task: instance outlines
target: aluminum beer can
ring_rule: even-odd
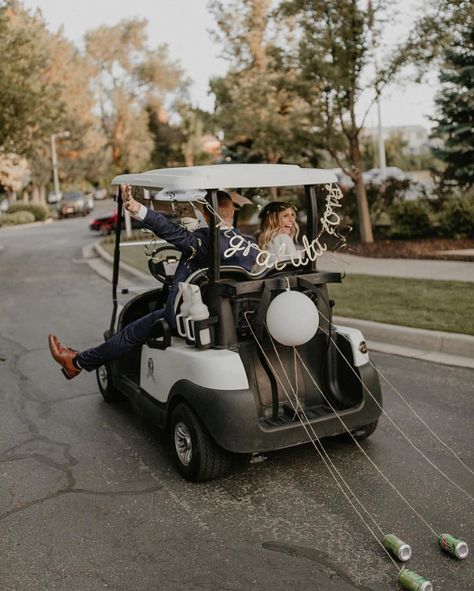
[[[446,551],[453,556],[459,559],[465,559],[468,555],[469,552],[467,543],[456,538],[449,534],[445,533],[438,536],[438,543],[442,550]]]
[[[406,569],[402,569],[398,576],[398,580],[402,587],[408,591],[433,591],[433,586],[431,582],[424,577],[418,574],[413,571]]]
[[[404,542],[394,534],[387,534],[383,539],[383,546],[393,554],[397,558],[401,561],[405,562],[410,559],[412,553],[411,548],[408,544]]]

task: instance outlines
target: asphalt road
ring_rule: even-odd
[[[218,481],[197,485],[185,482],[175,471],[166,437],[124,405],[111,407],[101,400],[93,374],[84,374],[67,383],[49,354],[46,335],[53,330],[67,345],[82,348],[99,342],[110,318],[112,288],[82,260],[81,248],[94,237],[83,218],[12,230],[0,230],[0,587],[1,591],[189,590],[221,591],[260,590],[384,591],[398,589],[397,572],[338,489],[311,445],[270,454],[266,463],[239,466],[230,475]],[[473,503],[423,459],[384,418],[377,432],[362,446],[428,525],[424,524],[375,471],[356,447],[342,437],[325,442],[332,460],[384,532],[395,532],[412,544],[414,556],[407,566],[431,579],[436,590],[463,591],[474,588],[473,556],[459,562],[440,552],[431,529],[450,532],[474,545]],[[474,371],[375,353],[371,358],[437,433],[468,464],[474,468],[473,390]],[[384,385],[385,409],[427,456],[457,484],[474,496],[474,479],[438,441],[434,440],[391,390]]]

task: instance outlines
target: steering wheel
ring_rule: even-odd
[[[150,253],[148,260],[148,266],[151,273],[156,279],[167,285],[171,284],[182,253],[179,249],[172,245],[168,244],[161,244]]]

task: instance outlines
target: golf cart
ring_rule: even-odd
[[[237,453],[256,459],[263,453],[309,442],[308,431],[319,439],[349,431],[361,440],[374,432],[381,412],[381,389],[375,369],[369,363],[367,349],[362,334],[353,328],[333,325],[328,285],[341,282],[341,274],[317,270],[317,258],[325,248],[324,240],[335,238],[341,194],[332,171],[302,168],[292,165],[232,164],[165,169],[116,176],[118,222],[115,231],[112,319],[105,339],[138,317],[165,306],[180,252],[172,245],[158,239],[147,248],[149,269],[158,285],[119,306],[117,294],[123,213],[120,185],[127,184],[148,197],[147,206],[156,208],[182,206],[198,212],[205,204],[209,210],[209,265],[191,274],[181,286],[173,308],[178,323],[175,331],[163,317],[153,325],[147,343],[128,355],[97,370],[99,389],[107,403],[126,398],[168,433],[178,471],[189,481],[204,481],[223,476]],[[260,204],[287,195],[297,203],[299,220],[304,235],[298,256],[282,258],[256,272],[226,265],[221,260],[217,189],[253,197],[251,203]],[[288,340],[270,327],[270,308],[277,325],[284,316],[283,334],[308,329],[298,321],[306,308],[316,323],[304,339],[296,333]],[[207,306],[209,316],[199,319],[184,307],[185,293],[190,290]],[[235,214],[234,227],[249,223],[259,212],[250,204]],[[232,244],[243,251],[249,245],[240,238]],[[287,310],[281,307],[282,293],[289,297]],[[249,206],[252,215],[242,215]]]

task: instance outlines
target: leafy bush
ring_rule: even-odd
[[[16,211],[16,212],[4,214],[5,215],[0,216],[0,226],[6,226],[30,223],[35,221],[35,217],[33,213],[29,211]]]
[[[43,221],[47,219],[49,215],[49,209],[46,205],[29,203],[23,203],[19,202],[13,204],[9,207],[8,212],[10,214],[22,211],[26,211],[32,213],[36,221]]]
[[[412,193],[415,189],[415,185],[410,179],[400,180],[389,176],[383,184],[370,183],[366,183],[366,190],[371,220],[375,231],[380,235],[380,228],[387,226],[387,214],[394,202],[404,199],[407,194]],[[357,197],[354,186],[346,192],[342,202],[343,206],[343,212],[346,222],[353,226],[354,230],[358,231],[359,224],[358,219]]]
[[[439,231],[442,236],[459,239],[462,238],[472,238],[474,235],[474,196],[467,196],[460,198],[454,198],[445,200],[439,215]]]
[[[407,239],[425,237],[432,234],[433,226],[430,217],[430,212],[429,207],[425,201],[420,199],[409,201],[396,201],[390,208],[389,213],[392,224],[390,230],[390,235],[395,238]]]

